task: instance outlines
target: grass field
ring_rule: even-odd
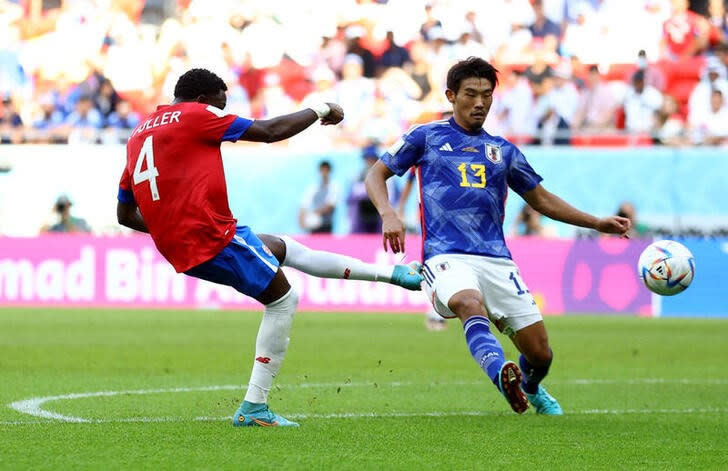
[[[295,321],[289,352],[270,400],[274,411],[299,419],[300,429],[233,429],[228,418],[240,402],[253,356],[259,313],[188,311],[4,310],[0,311],[0,467],[10,469],[200,468],[481,469],[512,467],[519,469],[727,469],[728,465],[728,321],[713,320],[644,319],[629,317],[589,317],[546,318],[556,359],[546,384],[565,409],[565,417],[541,417],[530,411],[520,417],[512,412],[467,353],[461,329],[453,321],[445,332],[426,332],[421,316],[300,313]],[[514,357],[514,347],[505,344],[508,355]]]

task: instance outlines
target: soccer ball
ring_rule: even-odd
[[[695,269],[695,263],[692,253],[683,245],[677,242],[668,240],[662,240],[650,244],[639,257],[638,266],[639,275],[648,289],[657,294],[665,296],[672,296],[685,290],[693,280]]]

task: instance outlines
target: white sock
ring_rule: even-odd
[[[281,265],[291,267],[315,277],[390,282],[393,271],[393,265],[379,265],[366,263],[356,258],[329,252],[313,250],[287,236],[281,236],[286,246],[286,257]]]
[[[256,404],[267,403],[267,398],[274,379],[278,372],[285,355],[290,340],[289,335],[294,313],[298,302],[298,294],[292,289],[278,300],[266,305],[256,341],[256,353],[248,388],[244,400]]]

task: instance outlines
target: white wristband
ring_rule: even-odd
[[[322,118],[328,115],[331,111],[331,109],[329,105],[325,103],[321,103],[311,106],[310,109],[311,109],[317,114],[318,118]]]

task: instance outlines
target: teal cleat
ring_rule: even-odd
[[[542,385],[539,385],[537,393],[533,394],[524,393],[531,404],[535,407],[537,414],[548,415],[563,415],[563,411],[560,405],[556,399],[550,395]]]
[[[422,267],[418,262],[413,262],[408,265],[395,265],[391,278],[391,284],[397,285],[407,289],[416,291],[421,289],[421,284],[425,278],[421,275]]]
[[[265,427],[273,427],[277,426],[286,427],[299,427],[298,423],[290,421],[287,419],[274,413],[268,408],[267,404],[255,404],[244,401],[233,417],[233,426],[240,426]]]
[[[499,389],[506,399],[514,412],[521,414],[528,409],[528,401],[520,387],[521,379],[521,372],[517,365],[512,361],[506,361],[502,366],[498,376],[498,385]]]

